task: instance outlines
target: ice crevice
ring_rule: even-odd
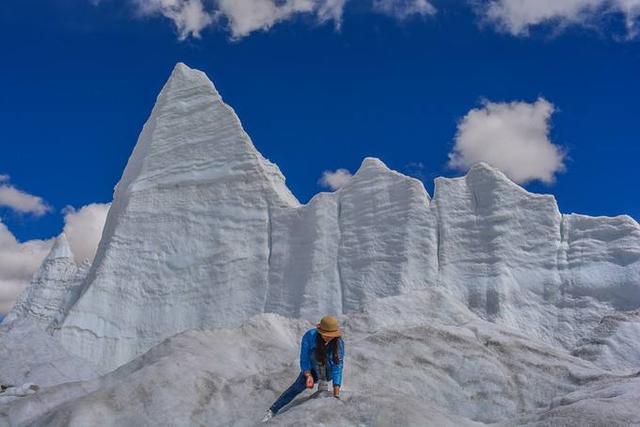
[[[270,203],[268,203],[267,212],[267,253],[268,251],[267,260],[267,273],[266,271],[267,283],[266,290],[264,298],[263,312],[267,312],[269,293],[271,289],[271,276],[272,264],[273,242],[273,228],[272,207]]]
[[[336,255],[336,267],[338,283],[339,284],[340,296],[341,313],[346,313],[346,305],[345,286],[343,278],[342,265],[342,256],[341,252],[343,245],[342,211],[342,202],[340,197],[338,194],[337,203],[337,214],[338,242],[338,249]]]

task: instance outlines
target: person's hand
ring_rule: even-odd
[[[305,373],[306,379],[306,387],[310,389],[313,388],[314,384],[314,381],[312,375],[309,373]]]

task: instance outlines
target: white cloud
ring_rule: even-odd
[[[415,15],[424,16],[434,15],[436,13],[436,9],[428,0],[374,0],[373,7],[375,11],[394,17],[399,20],[403,20]]]
[[[341,168],[334,171],[324,171],[321,177],[318,182],[322,187],[328,188],[332,190],[336,190],[342,187],[348,183],[352,179],[352,174],[346,169]]]
[[[449,166],[455,169],[465,171],[478,162],[486,162],[501,170],[517,183],[525,183],[536,179],[551,184],[555,179],[555,175],[565,169],[564,162],[565,152],[549,140],[550,120],[555,110],[554,105],[542,97],[533,103],[520,102],[502,103],[486,102],[481,108],[473,109],[459,122],[453,150],[449,155]]]
[[[180,40],[190,37],[198,38],[203,30],[207,27],[221,25],[226,22],[233,38],[238,39],[246,36],[256,31],[268,30],[279,22],[291,19],[300,14],[306,14],[314,16],[318,23],[333,21],[336,27],[340,26],[345,5],[348,0],[131,0],[136,5],[139,13],[143,16],[161,15],[171,20],[175,26]]]
[[[290,19],[299,14],[314,14],[319,22],[324,22],[332,20],[339,26],[341,22],[343,10],[346,0],[217,0],[218,9],[221,15],[225,16],[228,21],[233,38],[240,38],[246,36],[255,31],[267,30],[282,21]]]
[[[319,20],[322,23],[333,20],[338,28],[341,26],[344,10],[347,0],[325,0],[320,2],[316,13]]]
[[[29,283],[32,277],[50,250],[54,239],[42,240],[32,240],[20,243],[0,219],[0,316],[6,314],[13,305],[16,299]],[[77,262],[82,262],[85,258],[93,259],[99,242],[108,210],[110,205],[106,204],[90,204],[78,210],[69,207],[65,209],[65,224],[64,229]]]
[[[110,204],[93,203],[85,206],[78,210],[69,206],[64,209],[64,213],[65,225],[63,230],[66,235],[77,262],[80,263],[86,259],[93,260],[99,243],[110,206]]]
[[[143,15],[150,15],[159,14],[173,21],[179,36],[179,39],[183,40],[190,36],[198,38],[202,30],[213,23],[214,23],[216,15],[215,11],[208,11],[205,6],[202,0],[134,0],[138,7],[139,12]]]
[[[19,213],[28,213],[37,216],[41,216],[50,211],[50,207],[45,203],[41,197],[35,196],[20,190],[7,183],[9,180],[9,175],[0,175],[0,207],[7,207]]]
[[[637,21],[640,16],[640,0],[492,0],[481,10],[487,20],[493,23],[500,29],[515,35],[527,35],[531,27],[542,24],[551,23],[566,25],[576,24],[581,25],[594,23],[604,15],[611,14],[619,14],[624,17],[629,37],[635,36],[637,32]]]
[[[191,37],[199,38],[204,28],[226,26],[233,39],[240,39],[256,31],[267,31],[277,24],[303,15],[312,16],[317,23],[333,22],[337,29],[341,27],[345,6],[350,0],[127,0],[135,5],[141,16],[163,16],[172,21],[181,40]],[[617,14],[624,18],[629,38],[636,36],[640,17],[640,0],[466,0],[475,6],[481,16],[500,30],[515,35],[526,35],[532,26],[548,23],[564,26],[572,24],[592,25],[607,15]],[[431,16],[437,12],[432,0],[372,0],[364,3],[370,5],[373,12],[385,14],[403,20],[415,16]],[[87,0],[97,7],[106,0]]]

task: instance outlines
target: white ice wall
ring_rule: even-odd
[[[492,168],[480,163],[462,178],[436,180],[435,196],[432,201],[420,182],[390,170],[377,159],[367,158],[348,185],[333,193],[321,193],[301,207],[288,190],[277,167],[263,158],[252,144],[232,109],[226,105],[205,75],[180,63],[163,89],[117,187],[97,256],[85,282],[84,292],[70,310],[60,330],[60,338],[68,351],[100,363],[105,370],[119,365],[175,333],[189,329],[236,324],[263,310],[314,321],[323,314],[354,311],[377,298],[438,286],[447,288],[464,304],[482,317],[568,348],[587,336],[607,311],[640,306],[640,226],[629,217],[597,218],[561,215],[553,197],[529,193]]]

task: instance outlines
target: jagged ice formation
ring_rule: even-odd
[[[367,158],[349,183],[334,193],[320,193],[303,206],[291,195],[279,170],[256,150],[234,113],[203,73],[179,63],[161,92],[118,184],[95,260],[78,268],[63,235],[59,238],[36,276],[0,329],[0,382],[35,382],[44,388],[31,397],[0,396],[0,425],[90,425],[108,420],[116,425],[251,425],[296,375],[299,337],[326,312],[339,314],[344,327],[347,350],[343,403],[330,399],[303,400],[274,419],[276,426],[333,422],[338,425],[424,425],[425,419],[442,426],[587,424],[629,425],[640,424],[640,226],[631,217],[594,217],[561,214],[553,196],[529,193],[487,164],[477,164],[463,178],[437,178],[432,199],[420,181],[388,169],[379,159]]]
[[[526,332],[542,340],[570,348],[586,336],[610,309],[640,307],[640,227],[631,217],[599,218],[560,214],[553,196],[528,193],[494,168],[479,163],[464,178],[437,178],[433,201],[419,181],[388,169],[381,161],[368,157],[348,185],[333,193],[321,193],[302,207],[286,187],[282,173],[255,149],[236,116],[204,74],[179,63],[161,93],[116,189],[99,249],[80,296],[66,316],[59,335],[66,349],[89,360],[97,360],[107,369],[121,365],[171,335],[188,329],[237,325],[254,314],[269,312],[312,320],[326,312],[349,313],[374,299],[437,286],[445,287],[481,317]]]

